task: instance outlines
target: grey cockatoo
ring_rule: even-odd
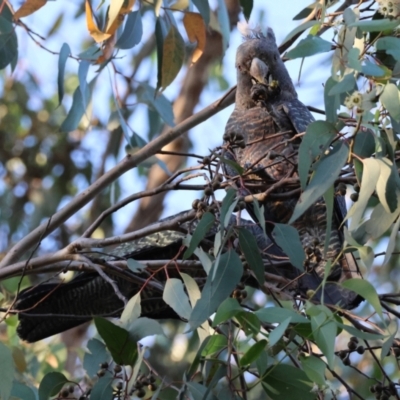
[[[224,136],[225,144],[229,144],[226,157],[235,160],[245,171],[237,182],[243,194],[258,193],[267,189],[284,179],[297,177],[298,149],[301,139],[295,136],[300,133],[305,132],[307,127],[314,119],[307,107],[299,100],[295,88],[279,53],[273,31],[269,28],[267,33],[253,32],[245,37],[236,54],[237,84],[235,107],[227,123]],[[298,231],[307,256],[305,263],[305,276],[298,270],[298,284],[301,291],[318,288],[323,278],[327,261],[331,260],[333,264],[328,280],[330,282],[339,282],[354,276],[360,276],[352,254],[340,255],[344,240],[341,224],[346,213],[345,203],[342,196],[336,196],[331,234],[327,253],[323,254],[327,222],[325,201],[321,198],[292,224]],[[275,223],[288,223],[299,198],[299,193],[290,196],[291,187],[285,184],[273,193],[287,194],[287,198],[279,199],[270,195],[264,203],[267,228],[271,234]],[[325,302],[333,304],[340,304],[346,308],[353,308],[362,300],[352,292],[343,289],[334,283],[328,283],[325,290]],[[227,175],[238,175],[231,167],[226,166]],[[249,213],[253,214],[249,205]]]

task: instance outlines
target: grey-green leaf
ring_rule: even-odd
[[[192,329],[195,329],[201,325],[219,306],[233,291],[243,275],[243,265],[238,255],[232,250],[230,250],[219,257],[219,263],[213,265],[202,292],[202,296],[197,302],[192,311],[189,322]]]
[[[66,43],[64,43],[61,48],[59,56],[58,65],[58,77],[57,81],[58,85],[58,91],[59,105],[61,104],[64,94],[64,78],[66,61],[67,61],[69,56],[71,52],[69,45]]]
[[[163,300],[181,317],[185,319],[189,319],[192,309],[189,303],[188,297],[184,290],[183,284],[181,280],[175,278],[171,278],[167,280],[163,294]]]
[[[139,101],[143,102],[153,107],[159,114],[166,124],[170,126],[174,126],[174,116],[171,102],[162,94],[158,94],[155,98],[155,89],[147,84],[141,83],[141,89],[138,93],[139,97]]]
[[[116,44],[116,47],[122,49],[130,49],[139,43],[142,37],[143,31],[141,15],[139,11],[135,11],[130,13],[129,13],[125,24],[124,29]]]
[[[269,367],[265,373],[263,378],[262,385],[269,398],[273,400],[315,400],[316,396],[311,390],[313,385],[307,376],[305,372],[300,369],[287,364],[277,364]]]
[[[12,389],[15,370],[14,359],[13,361],[12,353],[10,348],[4,344],[0,342],[0,364],[2,367],[2,371],[0,375],[0,399],[8,399],[10,395]]]
[[[296,205],[295,209],[289,223],[293,222],[297,219],[328,190],[328,188],[334,184],[340,173],[342,168],[346,162],[348,157],[349,149],[346,143],[342,142],[338,142],[333,148],[328,155],[325,155],[317,164],[313,175],[309,184],[301,195],[299,200]]]
[[[320,53],[327,52],[332,49],[332,43],[323,39],[318,36],[309,35],[307,38],[301,40],[296,47],[288,52],[286,56],[291,59],[307,57]]]
[[[392,19],[379,19],[375,20],[367,20],[357,21],[348,25],[350,27],[357,27],[361,29],[362,31],[367,32],[378,32],[386,30],[391,30],[395,28],[399,25],[397,20],[396,19],[390,20]]]
[[[294,227],[284,224],[280,224],[276,223],[273,230],[272,234],[277,244],[281,247],[284,252],[289,258],[291,263],[300,270],[303,271],[304,269],[303,262],[304,264],[305,256],[304,250],[298,232]]]
[[[88,104],[90,96],[90,91],[88,86],[86,84],[84,95],[85,98],[82,98],[82,93],[78,85],[76,89],[73,96],[73,100],[71,108],[66,118],[61,125],[60,130],[65,133],[71,132],[77,128],[86,110],[84,104]]]
[[[385,87],[380,97],[381,102],[388,111],[390,113],[391,117],[398,121],[400,120],[400,106],[399,91],[396,85],[392,83],[388,83]]]
[[[39,400],[47,400],[51,397],[59,393],[59,392],[65,384],[69,382],[67,378],[63,374],[59,372],[50,372],[44,376],[39,386]],[[3,395],[3,393],[1,398],[5,398]]]
[[[304,136],[299,149],[299,160],[298,169],[302,188],[305,189],[307,182],[311,165],[315,162],[316,158],[325,152],[336,135],[336,128],[328,122],[322,121],[315,121],[308,126],[306,132],[305,136]]]
[[[388,54],[393,56],[396,60],[400,60],[400,39],[396,37],[395,37],[386,36],[381,38],[376,41],[375,46],[377,50],[383,50]]]
[[[264,265],[255,237],[245,228],[239,228],[239,240],[240,246],[245,256],[247,262],[249,266],[256,276],[258,281],[261,285],[265,282]]]
[[[383,320],[382,306],[381,306],[378,295],[373,285],[366,280],[361,279],[357,279],[353,278],[355,279],[350,279],[345,281],[341,283],[342,287],[346,288],[353,291],[361,296],[368,301],[378,314],[381,318]]]
[[[184,259],[188,259],[194,252],[195,250],[214,224],[215,220],[214,215],[209,212],[205,212],[197,225],[190,241],[190,245],[186,250],[184,254]]]
[[[269,337],[269,347],[271,347],[275,345],[281,338],[285,332],[291,321],[291,317],[288,317],[277,326],[274,330],[270,332]]]

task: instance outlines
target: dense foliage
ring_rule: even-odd
[[[0,399],[129,399],[133,398],[246,399],[400,398],[399,370],[400,348],[397,331],[400,303],[398,249],[400,205],[398,134],[400,127],[400,98],[398,79],[400,68],[400,4],[396,1],[316,1],[293,17],[300,22],[280,47],[285,61],[326,53],[331,73],[323,87],[324,110],[313,110],[323,118],[307,127],[299,152],[299,179],[294,183],[301,194],[293,219],[323,195],[330,205],[336,187],[348,192],[350,207],[347,217],[345,252],[355,252],[364,279],[352,279],[341,284],[365,298],[357,309],[348,311],[303,299],[278,299],[272,285],[264,285],[264,269],[252,236],[240,229],[231,229],[227,221],[243,200],[221,179],[223,158],[216,150],[203,155],[190,153],[186,133],[232,103],[234,88],[201,111],[193,113],[206,83],[228,89],[217,62],[223,57],[239,15],[249,19],[253,12],[253,0],[209,2],[200,0],[170,2],[121,0],[93,4],[87,0],[76,13],[76,30],[87,33],[79,51],[71,50],[69,43],[57,42],[57,52],[49,49],[28,17],[51,6],[44,0],[26,0],[16,12],[8,1],[0,0],[0,122],[0,199],[0,242],[3,252],[0,267],[2,314],[0,353]],[[61,273],[92,268],[85,257],[85,251],[131,240],[129,234],[121,234],[115,214],[130,202],[141,201],[138,213],[127,230],[145,229],[161,213],[162,194],[177,190],[202,191],[202,198],[193,205],[200,222],[193,234],[185,237],[186,257],[195,254],[208,275],[202,288],[187,272],[166,280],[163,298],[188,324],[140,319],[141,293],[130,299],[119,321],[96,317],[88,334],[92,338],[80,349],[83,338],[27,345],[16,336],[17,316],[10,314],[16,294],[24,287],[54,278],[68,279]],[[47,93],[36,81],[34,70],[18,61],[29,40],[37,44],[36,53],[58,58],[58,66],[57,93]],[[291,226],[277,225],[277,240],[295,266],[306,257]],[[138,192],[133,184],[127,190],[121,175],[135,168],[150,180],[145,190]],[[205,254],[198,246],[216,219],[219,228],[210,254]],[[264,291],[242,287],[240,280],[244,268],[252,272]],[[58,38],[65,27],[62,12],[53,22],[47,38]],[[108,104],[97,104],[96,97],[104,88],[106,80],[112,89]],[[178,77],[184,77],[173,104],[163,92],[177,86]],[[192,167],[182,167],[186,155],[199,161]],[[135,271],[138,263],[128,259],[125,265]],[[38,55],[35,68],[46,68]],[[178,270],[177,264],[169,263],[163,267]],[[240,254],[229,244],[239,242]],[[223,126],[217,128],[222,140]],[[256,214],[262,214],[255,202]]]

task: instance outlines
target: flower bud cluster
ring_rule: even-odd
[[[400,16],[400,1],[398,0],[378,0],[377,2],[379,6],[379,7],[378,11],[385,17],[396,17]]]
[[[356,107],[356,112],[357,114],[361,114],[363,113],[363,109],[362,105],[363,101],[363,94],[358,91],[354,91],[351,95],[346,97],[344,101],[344,105],[350,110]]]

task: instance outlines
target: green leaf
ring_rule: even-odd
[[[362,68],[362,65],[360,59],[360,50],[357,48],[351,48],[348,52],[347,59],[348,57],[348,66],[356,71],[361,72]]]
[[[334,123],[338,120],[337,111],[341,105],[341,100],[340,95],[329,95],[330,91],[337,85],[337,81],[336,81],[331,77],[329,77],[325,84],[324,89],[324,98],[326,117],[327,122]]]
[[[392,225],[399,215],[400,211],[400,196],[397,192],[397,198],[398,206],[393,213],[388,213],[380,202],[373,210],[369,220],[366,221],[364,225],[366,233],[368,233],[372,239],[376,239],[380,238]]]
[[[217,14],[218,21],[221,35],[222,35],[222,56],[223,56],[228,46],[230,34],[230,24],[229,17],[227,9],[225,2],[225,0],[217,0],[218,3]]]
[[[240,4],[242,8],[244,16],[247,22],[248,21],[249,21],[252,9],[253,9],[253,0],[240,0]]]
[[[314,168],[315,171],[309,184],[301,195],[299,200],[296,205],[292,216],[289,223],[292,223],[307,211],[309,207],[317,201],[320,197],[324,195],[329,188],[334,184],[347,160],[349,151],[347,144],[343,142],[339,142],[333,146],[328,155],[324,155]]]
[[[239,361],[240,366],[244,366],[249,365],[251,364],[261,356],[268,342],[264,339],[257,342],[246,351],[246,352]]]
[[[299,148],[299,158],[298,169],[302,188],[305,189],[307,182],[311,165],[315,162],[316,158],[323,154],[328,148],[331,142],[336,136],[337,131],[334,125],[324,121],[315,121],[308,126],[305,134]]]
[[[12,389],[15,370],[15,366],[13,358],[11,349],[0,341],[0,364],[2,367],[2,371],[0,375],[0,399],[8,399],[10,395]]]
[[[351,72],[343,77],[343,79],[341,80],[329,90],[328,95],[331,96],[343,93],[352,93],[356,88],[356,81],[354,75],[355,74]]]
[[[265,282],[265,273],[264,264],[255,238],[247,229],[243,228],[239,228],[239,243],[242,250],[244,254],[249,267],[253,270],[256,277],[261,286]]]
[[[284,364],[278,364],[268,368],[262,380],[262,384],[263,388],[271,400],[316,400],[316,394],[311,392],[312,387],[312,383],[308,378],[305,372],[293,366]]]
[[[378,39],[375,44],[376,49],[379,51],[379,50],[383,50],[389,55],[393,56],[396,60],[400,60],[400,39],[396,37],[393,37],[387,36]]]
[[[3,2],[0,8],[0,70],[6,68],[10,63],[13,71],[17,62],[18,54],[18,41],[13,23],[13,15],[7,3]]]
[[[232,293],[243,274],[243,267],[239,257],[233,250],[230,250],[220,256],[218,263],[214,263],[212,268],[208,276],[200,298],[197,302],[191,313],[189,322],[192,330],[199,327],[210,315],[214,313],[221,303]]]
[[[210,21],[210,9],[209,4],[207,0],[192,0],[193,4],[196,6],[204,21],[206,25],[207,27]]]
[[[164,39],[163,44],[161,68],[161,76],[159,73],[157,84],[157,91],[160,89],[164,89],[170,85],[176,77],[182,66],[185,52],[184,47],[184,42],[182,37],[176,26],[171,24],[170,28],[168,33]]]
[[[269,337],[269,347],[271,347],[275,345],[281,339],[289,325],[291,321],[291,317],[289,317],[283,321],[272,331],[270,332]]]
[[[162,78],[163,53],[164,38],[166,33],[165,34],[166,27],[164,21],[158,16],[157,16],[155,28],[156,45],[157,55],[157,88],[156,92],[158,92],[159,86],[160,84],[161,86]]]
[[[90,396],[90,400],[95,400],[112,399],[113,395],[113,389],[112,384],[114,380],[114,377],[107,374],[107,375],[102,377],[96,382],[91,391]]]
[[[215,219],[214,215],[209,212],[205,212],[197,225],[190,241],[190,245],[186,250],[184,254],[183,259],[187,259],[190,257],[209,231],[214,225]]]
[[[273,230],[272,234],[278,246],[282,248],[283,252],[289,257],[291,264],[298,268],[301,271],[305,270],[303,264],[305,259],[305,255],[298,231],[294,227],[284,224],[280,224],[276,223]]]
[[[380,167],[378,161],[371,158],[367,158],[362,161],[363,163],[363,172],[362,176],[361,187],[358,200],[350,209],[346,216],[346,220],[351,217],[349,230],[351,231],[355,229],[360,225],[360,221],[366,208],[369,201],[375,189],[380,173]]]
[[[400,121],[400,106],[399,91],[396,85],[392,83],[387,83],[381,95],[380,96],[380,100],[391,116],[393,118],[397,121]]]
[[[71,52],[69,45],[66,43],[64,43],[61,48],[59,56],[58,65],[58,76],[57,80],[58,86],[58,95],[59,101],[58,106],[61,105],[62,99],[63,101],[64,91],[64,82],[65,66],[69,56]]]
[[[99,334],[102,338],[111,354],[113,359],[117,364],[133,366],[137,359],[137,343],[131,339],[130,339],[128,331],[103,318],[95,317],[94,319],[95,325]]]
[[[65,133],[71,132],[77,128],[86,110],[84,105],[89,103],[90,95],[90,91],[87,85],[85,87],[84,98],[82,98],[82,93],[79,86],[76,89],[73,95],[73,100],[71,108],[66,118],[61,125],[60,130]]]
[[[201,355],[204,356],[213,355],[211,354],[219,353],[225,349],[226,349],[228,345],[228,341],[226,335],[216,334],[214,335],[209,337],[209,339],[207,343],[201,352]]]
[[[324,195],[324,199],[326,207],[326,234],[324,248],[324,255],[326,256],[330,242],[331,233],[332,227],[332,219],[335,199],[334,198],[334,188],[332,185],[326,192]]]
[[[357,21],[348,25],[350,27],[357,27],[361,29],[362,31],[367,32],[378,32],[388,30],[392,30],[398,26],[399,24],[397,20],[395,18],[394,20],[388,19],[381,19],[377,20],[367,20]]]
[[[221,218],[221,229],[225,228],[229,223],[233,208],[234,208],[237,202],[237,200],[235,201],[236,194],[236,190],[232,189],[228,189],[228,190],[222,202],[221,209],[220,220]]]
[[[341,283],[341,286],[354,292],[358,294],[363,297],[367,301],[368,301],[378,314],[383,321],[383,317],[382,308],[379,299],[378,295],[373,285],[367,281],[362,279],[358,279],[354,278],[355,279],[350,279],[345,281]]]
[[[87,81],[86,80],[89,68],[91,64],[90,61],[86,60],[81,60],[79,63],[78,71],[79,87],[81,93],[81,97],[83,102],[83,106],[84,110],[86,110],[88,103],[86,96],[88,89]]]
[[[311,21],[306,21],[306,22],[301,24],[288,33],[283,41],[283,43],[285,43],[291,39],[300,32],[302,32],[312,27],[320,24],[320,22],[315,20]]]
[[[159,322],[155,320],[146,317],[142,317],[137,319],[130,323],[130,325],[126,327],[129,333],[131,338],[135,341],[139,341],[144,338],[149,336],[158,335],[165,335],[163,330]]]
[[[255,314],[262,322],[269,323],[283,323],[286,319],[290,318],[292,323],[299,323],[306,324],[310,322],[307,318],[294,311],[285,308],[275,307],[266,307],[268,308],[263,308],[256,311]]]
[[[218,308],[215,316],[213,320],[213,325],[214,327],[220,324],[237,315],[238,313],[243,311],[242,307],[240,305],[237,300],[230,297],[227,297],[221,304]]]
[[[180,274],[182,278],[189,296],[190,301],[192,308],[193,308],[197,301],[201,297],[201,293],[199,287],[194,278],[187,274],[180,272]]]
[[[307,57],[317,54],[325,52],[331,51],[332,47],[332,43],[323,39],[318,36],[309,35],[307,38],[301,40],[295,48],[289,51],[286,55],[287,58],[291,59]]]
[[[90,378],[94,377],[99,369],[99,365],[106,362],[110,362],[111,358],[110,354],[107,351],[105,344],[99,340],[94,338],[95,339],[90,339],[86,347],[90,351],[85,353],[83,361],[83,366],[87,374]]]
[[[127,261],[127,265],[130,270],[135,273],[141,273],[145,269],[145,265],[134,259],[130,258]]]
[[[163,294],[163,300],[181,317],[188,320],[191,314],[192,310],[187,295],[184,291],[183,282],[179,279],[171,278],[167,280]]]
[[[186,385],[189,390],[191,397],[194,400],[206,400],[204,399],[211,400],[217,400],[217,399],[213,394],[209,394],[208,392],[208,388],[207,388],[199,383],[195,382],[186,382]]]
[[[301,20],[305,18],[311,14],[319,3],[318,1],[315,1],[303,9],[297,14],[293,17],[293,20]]]
[[[254,198],[252,203],[253,211],[257,219],[257,220],[261,227],[265,236],[266,236],[266,230],[264,212],[264,205],[262,205],[260,206],[259,202],[255,199]]]
[[[24,400],[37,400],[37,390],[36,388],[32,388],[20,382],[16,381],[14,381],[13,386],[11,392],[11,398],[16,398]]]
[[[260,328],[261,326],[260,321],[257,316],[253,313],[242,311],[235,316],[239,323],[241,328],[247,336],[256,336],[260,332]]]
[[[170,126],[174,126],[174,116],[171,102],[161,93],[156,96],[156,92],[154,88],[142,82],[138,91],[138,99],[139,101],[147,104],[155,109],[166,124]]]
[[[393,226],[393,228],[390,236],[385,255],[384,261],[384,265],[389,262],[389,260],[392,255],[396,245],[397,241],[397,236],[399,231],[400,225],[400,218],[398,218],[396,222]]]
[[[381,340],[385,337],[383,335],[375,334],[370,333],[361,331],[349,325],[343,324],[338,323],[337,326],[346,331],[352,335],[364,340]]]
[[[396,186],[392,180],[390,183],[390,179],[393,172],[393,165],[391,161],[385,158],[375,160],[380,164],[380,175],[376,187],[376,191],[380,202],[388,213],[394,212],[397,207],[397,197],[394,192],[395,192],[394,187]],[[391,197],[394,193],[394,199]],[[395,172],[397,174],[397,168]]]
[[[244,168],[243,168],[236,162],[232,160],[222,157],[220,157],[220,159],[223,163],[228,165],[228,166],[232,168],[236,171],[238,175],[242,175],[244,171]]]
[[[311,324],[313,331],[313,335],[316,343],[326,358],[330,368],[333,368],[334,358],[334,348],[337,331],[336,321],[334,319],[330,319],[324,312],[320,312],[319,314],[311,316]]]
[[[124,29],[115,46],[116,48],[125,49],[131,49],[136,45],[140,43],[142,37],[143,31],[141,15],[139,11],[135,11],[128,14],[125,24]]]
[[[141,313],[141,293],[140,291],[130,299],[126,305],[120,319],[122,323],[125,328],[129,326],[132,322],[136,320],[140,317]]]
[[[381,355],[380,359],[382,363],[384,359],[384,358],[388,356],[390,353],[391,347],[393,346],[393,342],[397,334],[397,328],[384,342],[382,345],[381,350]]]
[[[374,135],[372,130],[369,129],[365,131],[359,131],[356,136],[353,151],[355,154],[362,158],[366,158],[370,156],[375,153],[375,142]]]
[[[368,76],[380,77],[385,76],[385,71],[377,65],[367,60],[364,63],[362,66],[362,73]]]
[[[44,376],[39,386],[39,400],[48,400],[49,398],[58,394],[65,384],[69,382],[67,378],[63,374],[59,372],[50,372]],[[7,398],[3,397],[3,393],[1,398]]]
[[[326,381],[325,376],[326,365],[321,359],[316,357],[312,355],[308,356],[300,355],[300,361],[303,369],[311,381],[316,383],[319,387],[326,385]]]

